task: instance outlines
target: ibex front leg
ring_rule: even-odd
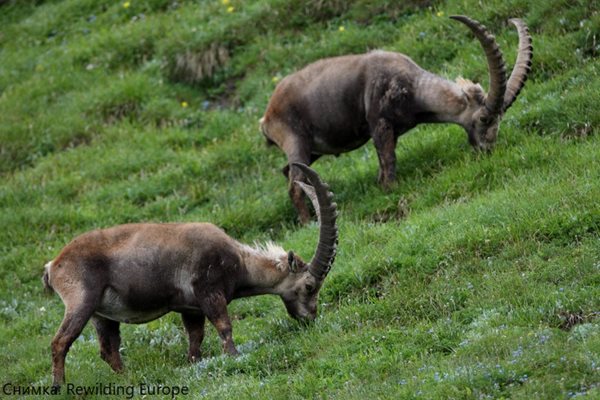
[[[379,118],[373,125],[371,129],[371,134],[377,153],[379,161],[379,168],[378,181],[384,188],[388,189],[396,180],[396,157],[395,150],[397,139],[394,133],[393,126],[383,118]]]
[[[227,303],[224,295],[212,295],[208,301],[204,303],[203,310],[206,316],[216,329],[221,339],[224,351],[230,355],[237,355],[239,354],[235,347],[232,337],[232,325],[227,310]]]

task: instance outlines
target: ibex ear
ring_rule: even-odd
[[[298,270],[298,265],[295,257],[293,251],[289,251],[288,254],[288,264],[291,272],[296,273]]]

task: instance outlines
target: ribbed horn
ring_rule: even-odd
[[[516,61],[507,84],[507,88],[504,97],[503,112],[507,110],[517,98],[526,81],[531,70],[533,53],[532,38],[526,25],[521,19],[514,18],[509,20],[517,29],[519,38],[519,47]]]
[[[468,26],[480,42],[481,45],[486,55],[489,73],[489,90],[485,102],[485,106],[487,110],[487,117],[499,115],[503,110],[505,91],[506,93],[506,70],[503,57],[494,36],[489,32],[485,26],[477,21],[465,16],[451,16],[450,18],[461,22]]]
[[[316,278],[321,281],[326,277],[334,261],[337,249],[338,231],[336,223],[337,213],[337,205],[332,200],[334,195],[329,190],[328,185],[322,181],[316,171],[301,163],[292,163],[292,166],[300,169],[307,178],[312,186],[297,181],[295,183],[299,185],[307,195],[311,201],[317,213],[319,224],[319,241],[314,255],[308,266],[308,271]]]

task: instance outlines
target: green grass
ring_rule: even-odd
[[[422,66],[452,79],[459,75],[488,84],[483,51],[466,28],[446,16],[465,13],[485,23],[495,33],[509,63],[514,62],[518,36],[506,20],[517,15],[529,23],[535,47],[533,72],[523,92],[504,118],[496,150],[490,155],[474,155],[461,128],[447,125],[423,125],[401,138],[397,148],[399,184],[386,193],[376,184],[377,160],[372,144],[337,158],[323,157],[314,166],[335,192],[340,211],[339,256],[321,292],[319,318],[306,328],[289,319],[280,299],[267,296],[233,301],[234,341],[243,354],[237,358],[222,357],[218,337],[211,326],[203,345],[204,358],[197,366],[186,363],[186,340],[178,315],[172,314],[142,326],[122,325],[125,374],[117,375],[100,359],[94,331],[88,326],[70,350],[66,365],[68,382],[80,385],[145,383],[189,386],[192,398],[567,398],[585,395],[600,399],[600,85],[600,4],[596,1],[427,1],[231,1],[228,6],[217,0],[194,1],[132,0],[129,7],[113,1],[10,1],[0,7],[0,306],[1,384],[46,385],[51,383],[50,341],[62,319],[63,307],[58,296],[44,297],[40,280],[43,265],[77,234],[96,228],[137,221],[212,221],[243,242],[273,240],[309,259],[317,236],[316,225],[298,227],[280,170],[286,160],[279,150],[266,147],[257,124],[277,80],[317,58],[380,48],[407,53]]]

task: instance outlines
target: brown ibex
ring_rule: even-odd
[[[302,222],[308,221],[310,216],[301,191],[293,182],[303,179],[300,169],[288,168],[292,163],[299,162],[309,165],[321,156],[328,154],[336,155],[356,149],[372,138],[379,158],[379,182],[386,188],[396,179],[395,168],[396,160],[395,149],[398,137],[420,123],[440,123],[447,122],[459,124],[466,130],[470,144],[477,150],[489,150],[495,142],[501,118],[517,97],[525,82],[531,67],[532,41],[525,23],[518,18],[509,21],[516,26],[519,37],[518,55],[511,76],[507,79],[504,61],[495,39],[481,23],[464,16],[451,16],[468,26],[480,42],[486,55],[489,72],[489,94],[485,94],[481,86],[461,78],[454,83],[422,69],[408,57],[402,54],[383,51],[374,51],[360,55],[350,55],[319,60],[284,78],[275,89],[261,122],[261,129],[269,143],[274,143],[286,153],[289,162],[282,171],[289,179],[289,194]]]
[[[61,251],[57,258],[46,265],[43,280],[47,289],[52,289],[59,294],[65,306],[64,318],[51,344],[54,386],[64,383],[64,363],[67,352],[90,318],[98,334],[101,357],[116,371],[122,370],[123,366],[119,352],[120,338],[119,323],[144,323],[155,319],[171,311],[180,312],[189,338],[188,360],[193,361],[200,359],[200,345],[204,336],[205,317],[214,325],[222,341],[224,351],[232,355],[238,354],[232,339],[232,327],[227,311],[227,304],[235,298],[264,294],[275,294],[281,297],[289,314],[298,320],[311,320],[316,317],[318,293],[335,257],[337,243],[336,206],[327,185],[321,181],[316,172],[302,164],[294,164],[308,179],[312,186],[298,182],[314,204],[320,223],[319,241],[313,259],[307,264],[291,251],[286,253],[282,248],[272,244],[251,247],[238,242],[210,223],[130,224],[88,232],[76,238]]]

